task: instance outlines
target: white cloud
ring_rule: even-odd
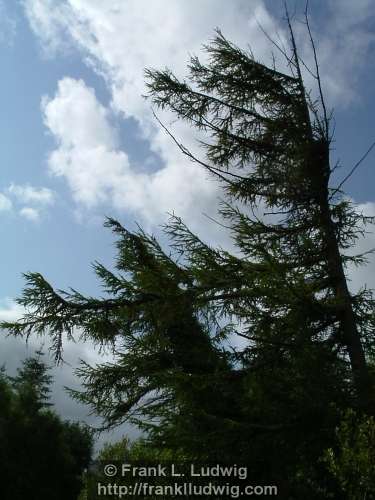
[[[165,14],[165,0],[113,0],[105,2],[90,0],[24,0],[25,11],[34,31],[41,40],[44,48],[51,51],[68,47],[79,47],[90,62],[106,77],[112,88],[114,105],[129,116],[143,114],[145,106],[140,96],[144,87],[143,69],[148,66],[159,67],[170,66],[179,73],[184,70],[188,52],[199,52],[201,45],[210,38],[215,27],[220,27],[226,36],[242,46],[252,45],[258,59],[270,61],[271,46],[259,32],[256,20],[260,21],[268,33],[276,38],[277,30],[285,42],[285,24],[276,22],[262,0],[226,2],[222,0],[191,1],[177,0],[168,3],[168,15]],[[330,0],[326,6],[311,7],[312,24],[314,28],[314,12],[323,11],[325,22],[321,20],[317,37],[317,43],[327,90],[336,105],[342,105],[346,99],[350,99],[355,91],[355,76],[366,64],[365,56],[369,49],[373,39],[368,22],[374,14],[371,0],[360,0],[354,4],[351,0]],[[302,55],[310,61],[306,29],[295,23],[296,32],[301,35]]]
[[[155,173],[138,172],[129,162],[127,154],[118,148],[116,134],[109,122],[109,112],[97,100],[94,93],[83,82],[66,78],[59,82],[57,93],[53,98],[44,98],[42,105],[46,125],[55,137],[58,146],[49,157],[49,166],[52,173],[67,180],[76,202],[90,208],[109,201],[115,208],[130,211],[144,222],[154,224],[165,218],[167,212],[175,211],[191,221],[206,211],[213,213],[217,191],[213,183],[208,183],[206,172],[186,160],[156,123],[150,111],[150,103],[141,98],[144,91],[144,68],[148,66],[162,67],[168,64],[181,74],[185,71],[189,51],[198,52],[202,43],[212,37],[215,26],[220,26],[229,37],[244,45],[252,38],[255,44],[256,36],[248,22],[253,11],[262,2],[256,1],[250,5],[244,0],[237,1],[235,8],[222,1],[219,9],[216,0],[186,2],[179,0],[169,4],[167,17],[164,2],[125,1],[99,2],[82,0],[66,2],[30,0],[23,2],[32,27],[48,48],[54,50],[70,41],[81,49],[97,70],[104,75],[112,94],[112,110],[125,116],[136,118],[144,138],[148,139],[151,150],[160,156],[163,167]],[[178,123],[173,130],[186,145],[191,146],[193,141],[192,131]],[[257,12],[268,26],[271,21],[265,10]],[[263,39],[260,49],[266,51],[266,44]]]
[[[98,102],[93,89],[88,88],[82,80],[65,78],[59,82],[56,95],[52,98],[45,97],[42,102],[42,107],[45,124],[56,139],[57,147],[49,156],[49,167],[52,174],[66,178],[76,201],[90,209],[101,203],[109,203],[116,208],[135,212],[146,220],[154,222],[165,216],[166,212],[174,210],[187,215],[194,205],[195,196],[204,199],[202,206],[210,201],[210,195],[213,191],[212,186],[205,181],[205,172],[191,164],[186,169],[182,168],[179,154],[172,149],[166,161],[166,166],[160,170],[149,174],[138,172],[130,165],[128,157],[125,152],[118,149],[117,144],[116,132],[109,122],[109,112]]]
[[[129,170],[129,162],[126,154],[116,149],[116,142],[115,133],[107,119],[108,112],[97,100],[93,89],[88,88],[82,80],[76,80],[69,78],[65,78],[59,82],[56,96],[51,99],[44,97],[42,101],[42,109],[45,123],[57,141],[58,146],[49,157],[49,167],[53,175],[66,177],[76,201],[90,207],[113,197],[113,192],[124,179]]]
[[[54,136],[58,144],[58,148],[52,153],[49,159],[50,171],[57,176],[65,176],[71,188],[76,201],[91,207],[100,202],[105,201],[111,190],[124,175],[128,168],[128,160],[126,154],[116,151],[116,145],[115,134],[107,119],[107,111],[97,100],[93,89],[88,88],[82,80],[76,80],[69,78],[65,78],[59,82],[57,93],[53,99],[43,98],[42,107],[45,124]]]
[[[4,194],[0,193],[0,212],[5,211],[10,211],[12,208],[12,203],[10,199],[6,196]]]
[[[39,220],[40,218],[40,212],[36,209],[32,207],[22,207],[24,208],[20,209],[19,214],[30,221],[35,222]]]
[[[43,35],[43,50],[45,55],[51,55],[61,50],[66,50],[69,45],[66,40],[68,32],[67,26],[73,27],[75,21],[71,14],[71,10],[69,6],[63,2],[58,2],[55,0],[38,0],[30,2],[29,0],[21,0],[32,29],[36,32],[40,31]],[[64,24],[60,21],[64,18]]]
[[[4,299],[0,300],[0,321],[15,321],[21,318],[24,313],[24,308],[18,304],[13,300],[9,298]]]
[[[29,220],[34,222],[40,219],[42,213],[46,211],[47,207],[53,205],[56,197],[55,192],[45,187],[36,187],[29,185],[31,184],[20,185],[12,183],[5,191],[6,195],[0,192],[0,211],[6,211],[10,212],[14,208],[16,209],[19,215]]]
[[[8,192],[16,198],[18,202],[27,203],[34,203],[38,205],[50,205],[54,203],[55,199],[55,193],[51,190],[45,187],[37,188],[30,185],[21,185],[11,184],[8,189]]]

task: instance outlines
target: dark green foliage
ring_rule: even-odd
[[[187,81],[180,81],[169,71],[147,71],[150,96],[156,107],[169,109],[208,136],[199,159],[175,140],[182,153],[209,171],[223,186],[225,197],[220,212],[237,248],[236,254],[205,244],[174,215],[164,229],[172,244],[168,254],[155,239],[140,230],[133,234],[111,218],[107,223],[117,236],[116,273],[97,263],[94,267],[108,297],[101,299],[85,297],[75,291],[56,293],[40,274],[26,274],[27,286],[19,302],[31,311],[18,323],[2,325],[15,335],[49,332],[59,359],[63,334],[79,327],[82,337],[113,349],[114,362],[92,367],[84,363],[78,372],[83,382],[83,392],[73,394],[103,417],[105,426],[114,426],[127,420],[137,424],[145,431],[147,445],[157,453],[164,448],[185,458],[245,462],[251,472],[250,482],[281,485],[280,498],[342,498],[337,482],[320,461],[325,449],[333,445],[342,409],[351,408],[374,414],[373,380],[368,371],[366,356],[373,355],[374,303],[371,293],[365,289],[353,296],[348,289],[345,271],[349,263],[362,264],[364,255],[350,256],[348,251],[371,219],[361,216],[340,191],[329,186],[332,170],[329,160],[331,139],[325,103],[312,103],[303,85],[293,35],[291,41],[290,76],[258,63],[251,54],[240,50],[219,34],[207,48],[209,62],[204,65],[192,57]],[[230,347],[236,337],[242,340],[242,346]]]
[[[37,352],[38,357],[26,358],[24,361],[22,367],[17,370],[17,375],[14,377],[10,377],[10,379],[12,386],[16,391],[20,402],[20,406],[26,409],[28,413],[36,413],[43,408],[50,406],[49,399],[51,390],[50,387],[52,383],[52,377],[47,371],[46,364],[41,360],[42,352]]]
[[[337,430],[337,441],[334,447],[327,450],[324,457],[330,471],[337,478],[342,490],[350,500],[357,500],[366,499],[370,500],[375,498],[375,423],[373,417],[363,417],[356,415],[353,410],[348,410],[345,415]]]
[[[76,500],[82,486],[82,473],[90,461],[92,449],[92,433],[85,427],[76,423],[64,422],[51,410],[48,396],[52,379],[48,372],[45,364],[40,360],[40,352],[37,358],[27,358],[15,377],[7,377],[3,370],[0,382],[0,463],[1,474],[0,495],[2,500],[19,500],[23,499],[48,500],[52,499]]]

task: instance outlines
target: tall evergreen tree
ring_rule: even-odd
[[[238,250],[236,256],[223,249],[210,247],[190,231],[178,217],[172,217],[164,230],[171,239],[172,253],[166,253],[155,239],[141,230],[133,234],[111,218],[107,223],[118,237],[117,274],[96,263],[95,269],[110,297],[102,299],[87,298],[77,292],[58,293],[38,274],[26,274],[27,285],[19,302],[30,310],[19,323],[2,323],[14,335],[46,332],[53,337],[57,359],[60,355],[63,335],[78,327],[84,338],[113,347],[114,362],[92,367],[84,364],[80,369],[85,391],[75,396],[93,406],[110,427],[129,419],[147,430],[153,442],[193,457],[212,458],[222,457],[250,462],[255,480],[274,480],[284,484],[285,499],[311,493],[305,475],[320,476],[316,461],[332,440],[341,409],[350,407],[374,415],[374,387],[365,356],[373,355],[374,301],[368,289],[351,295],[345,272],[347,264],[361,264],[365,256],[347,254],[370,219],[358,213],[339,188],[331,187],[330,147],[332,139],[327,111],[322,95],[318,64],[315,71],[321,101],[313,102],[304,85],[295,41],[291,29],[290,75],[258,63],[252,54],[237,48],[219,33],[207,47],[208,61],[205,65],[195,56],[190,60],[188,80],[180,82],[171,71],[148,70],[146,74],[151,98],[156,107],[168,109],[207,135],[200,159],[171,136],[183,154],[206,169],[222,184],[226,197],[219,210]],[[239,335],[246,344],[243,348],[229,349],[230,336]],[[319,491],[331,487],[327,478],[320,480]],[[259,214],[261,206],[268,215]]]

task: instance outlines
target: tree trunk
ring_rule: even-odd
[[[371,380],[359,331],[358,330],[356,318],[353,308],[351,295],[349,291],[345,274],[343,264],[335,231],[334,223],[331,217],[328,200],[328,189],[326,189],[324,195],[321,205],[321,212],[324,236],[328,259],[328,264],[329,272],[338,306],[338,315],[340,322],[343,342],[347,349],[350,361],[359,404],[362,409],[373,415],[375,414],[374,401]]]

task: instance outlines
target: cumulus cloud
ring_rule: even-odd
[[[20,215],[30,221],[35,222],[39,220],[40,218],[40,212],[36,209],[32,207],[23,207],[19,212]]]
[[[107,202],[119,210],[131,212],[144,223],[154,225],[165,218],[166,212],[176,211],[196,230],[204,226],[216,231],[202,216],[202,212],[215,213],[217,188],[213,182],[207,182],[206,172],[186,161],[154,120],[148,103],[141,96],[145,93],[144,68],[169,66],[180,76],[184,75],[189,52],[201,54],[201,45],[212,37],[213,29],[218,26],[228,38],[243,47],[250,45],[259,60],[270,63],[270,53],[273,48],[259,30],[259,22],[268,33],[286,43],[288,37],[283,24],[278,21],[262,0],[226,2],[222,0],[191,1],[179,0],[169,3],[166,17],[164,0],[113,0],[106,2],[94,0],[24,0],[23,5],[31,26],[41,42],[42,47],[51,54],[59,50],[80,50],[84,60],[103,76],[111,93],[111,105],[106,108],[83,81],[64,78],[59,82],[56,95],[43,98],[42,108],[46,125],[55,138],[57,146],[48,159],[50,171],[66,180],[77,203],[90,209]],[[374,15],[371,0],[359,0],[355,5],[349,0],[330,0],[323,6],[311,8],[312,26],[315,31],[324,87],[330,105],[347,106],[357,97],[357,84],[374,39],[368,24]],[[111,125],[111,113],[123,118],[134,118],[144,139],[148,141],[150,149],[160,157],[162,167],[156,172],[139,171],[130,161],[127,152],[120,149],[115,129]],[[303,59],[313,68],[312,53],[305,27],[295,22],[296,34]],[[180,123],[173,123],[173,132],[188,148],[194,148],[193,131]],[[173,118],[167,115],[162,117],[169,126]],[[306,72],[307,84],[314,85],[313,79]]]
[[[0,211],[4,211],[13,212],[13,209],[17,209],[19,215],[29,220],[34,222],[39,220],[43,212],[45,212],[48,207],[54,204],[56,197],[55,192],[45,187],[35,187],[29,184],[21,185],[12,183],[8,188],[4,190],[4,193],[0,193]]]
[[[249,44],[254,48],[257,58],[269,60],[271,47],[259,31],[258,21],[272,37],[278,32],[282,40],[286,41],[285,26],[274,18],[262,0],[226,2],[222,0],[191,1],[177,0],[168,4],[168,16],[165,15],[165,1],[155,0],[151,3],[146,0],[113,0],[106,2],[87,0],[24,0],[25,10],[32,28],[42,42],[42,47],[50,51],[69,46],[80,48],[87,60],[105,77],[112,87],[113,101],[116,107],[128,115],[138,115],[144,113],[144,105],[140,97],[143,88],[143,69],[148,66],[161,67],[168,65],[178,72],[184,71],[187,52],[198,52],[202,43],[211,38],[214,27],[219,26],[228,37],[242,46]],[[368,23],[374,15],[371,0],[360,0],[354,4],[349,0],[331,0],[318,9],[311,7],[312,24],[314,28],[314,11],[323,11],[319,24],[317,40],[321,62],[332,104],[341,105],[354,94],[355,76],[366,63],[365,56],[374,40]],[[311,51],[308,46],[306,30],[296,23],[295,28],[300,37],[302,55],[311,61]]]
[[[149,103],[142,98],[144,91],[144,67],[170,65],[180,76],[184,73],[189,52],[199,52],[202,43],[212,37],[215,26],[221,26],[228,37],[243,45],[252,40],[262,54],[268,51],[267,42],[260,38],[249,21],[255,13],[268,28],[274,21],[258,0],[250,4],[244,0],[237,0],[235,8],[227,3],[210,0],[203,3],[178,1],[169,4],[167,18],[164,14],[164,3],[159,0],[150,2],[128,0],[124,2],[112,1],[107,3],[80,0],[62,2],[33,0],[25,0],[24,6],[32,27],[50,52],[70,44],[79,47],[84,57],[106,80],[112,96],[111,106],[107,109],[97,99],[93,90],[88,88],[83,81],[65,78],[60,81],[55,96],[46,97],[41,101],[45,124],[56,139],[57,146],[49,158],[49,168],[53,175],[66,179],[76,203],[90,209],[107,202],[119,210],[130,212],[144,224],[155,225],[166,218],[166,213],[174,211],[194,225],[197,219],[202,220],[202,212],[215,213],[217,186],[208,182],[206,172],[186,160],[158,125],[152,115]],[[148,140],[151,151],[159,156],[161,168],[156,171],[139,170],[130,163],[127,153],[119,148],[115,130],[110,124],[111,113],[124,118],[134,118],[144,139]],[[172,131],[189,147],[194,147],[193,132],[178,122]],[[165,118],[170,123],[171,117]]]
[[[50,205],[54,203],[55,199],[55,193],[51,190],[47,188],[43,187],[40,188],[34,187],[28,184],[24,185],[11,184],[8,189],[8,192],[16,198],[18,202],[25,203],[34,203],[38,205]]]
[[[12,201],[5,195],[1,193],[0,194],[0,212],[5,211],[10,211],[12,208]]]
[[[90,207],[101,201],[105,200],[110,193],[111,188],[123,177],[129,168],[128,159],[125,153],[116,151],[116,143],[114,131],[110,126],[107,117],[107,111],[97,100],[93,89],[88,88],[82,80],[76,80],[69,78],[65,78],[59,82],[57,92],[53,100],[46,97],[42,98],[42,107],[45,124],[54,136],[59,147],[50,155],[49,164],[51,172],[57,176],[63,176],[67,179],[76,200]]]
[[[21,318],[24,312],[23,307],[18,304],[10,298],[6,298],[1,300],[0,301],[0,321],[15,321]]]
[[[164,217],[168,211],[176,210],[181,214],[187,215],[194,204],[194,197],[200,197],[203,201],[201,207],[210,201],[210,195],[215,192],[205,180],[205,173],[192,164],[185,169],[181,168],[181,159],[177,151],[171,150],[163,168],[153,173],[138,172],[130,163],[127,154],[119,148],[115,130],[110,123],[110,110],[106,109],[97,99],[94,90],[88,87],[83,81],[70,78],[65,78],[59,82],[57,92],[53,98],[43,97],[42,104],[44,122],[56,140],[57,148],[50,154],[48,162],[50,171],[53,175],[63,177],[67,180],[76,202],[90,209],[101,203],[109,203],[117,209],[126,210],[135,213],[146,221],[154,223]]]

